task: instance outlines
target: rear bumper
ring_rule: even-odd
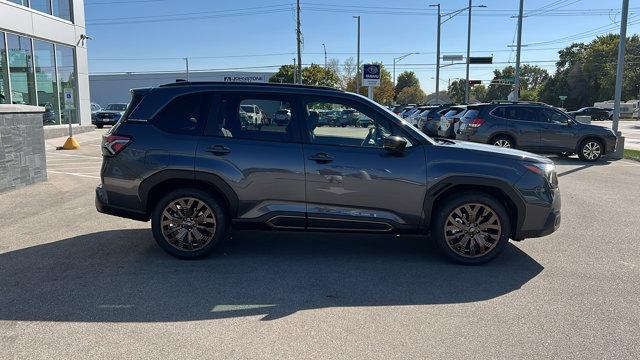
[[[95,205],[98,212],[105,214],[110,215],[141,221],[147,221],[150,219],[148,214],[131,209],[127,209],[112,205],[109,204],[108,196],[107,192],[102,186],[98,186],[95,191]]]

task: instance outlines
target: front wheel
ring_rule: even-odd
[[[603,151],[603,147],[601,143],[597,140],[593,139],[586,139],[580,144],[578,154],[579,158],[584,161],[591,162],[597,161],[601,158]]]
[[[168,253],[176,257],[184,259],[194,259],[204,257],[212,253],[216,246],[225,236],[227,221],[225,211],[216,199],[204,191],[197,189],[180,189],[169,193],[158,202],[152,214],[152,231],[155,239],[159,246]]]
[[[485,263],[491,260],[504,250],[509,240],[511,226],[509,217],[503,205],[494,198],[483,193],[473,192],[462,192],[445,199],[438,209],[432,225],[432,234],[441,251],[453,261],[463,264],[472,265]]]
[[[514,148],[515,146],[514,142],[510,137],[506,136],[498,136],[494,138],[493,138],[490,143],[495,146],[505,148]]]

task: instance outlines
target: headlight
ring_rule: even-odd
[[[523,166],[529,170],[539,175],[543,175],[548,182],[552,187],[557,187],[558,183],[558,180],[556,172],[556,167],[554,164],[538,163],[528,163]]]

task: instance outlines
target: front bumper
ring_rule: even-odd
[[[554,232],[560,227],[561,221],[561,197],[559,187],[552,188],[547,185],[540,186],[539,183],[532,187],[527,178],[518,183],[518,188],[525,201],[524,217],[521,224],[516,229],[513,240],[522,240],[528,238],[533,238],[546,236]]]

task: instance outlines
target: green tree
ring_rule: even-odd
[[[395,90],[396,97],[405,87],[416,87],[420,88],[420,84],[415,72],[411,71],[403,71],[397,78]]]
[[[269,82],[276,83],[294,83],[294,66],[292,65],[284,65],[279,68],[279,69],[277,73],[272,76],[269,80]]]
[[[409,86],[411,87],[406,87],[402,89],[402,91],[398,94],[397,98],[397,102],[401,104],[418,104],[426,102],[426,94],[422,91],[420,87],[416,86]]]
[[[541,86],[548,80],[549,76],[548,71],[536,65],[530,65],[526,64],[521,67],[521,73],[520,77],[521,89],[521,99],[524,93],[530,100],[536,101],[536,98],[530,98],[533,96],[537,96],[537,89]],[[506,100],[509,94],[513,89],[513,85],[500,83],[500,81],[508,79],[510,80],[515,77],[515,68],[512,66],[508,66],[501,70],[494,70],[494,78],[487,91],[486,97],[485,101],[496,100]]]
[[[334,69],[327,67],[327,69],[317,64],[311,64],[311,65],[302,69],[302,76],[303,84],[310,85],[336,87],[339,85],[339,76]],[[278,72],[269,79],[269,82],[276,83],[294,83],[294,69],[293,65],[284,65],[279,68]]]
[[[486,100],[487,93],[487,89],[484,85],[478,84],[480,85],[474,85],[470,90],[470,96],[472,100],[475,100],[479,102],[485,102]]]
[[[459,104],[464,103],[465,97],[465,79],[462,79],[451,82],[447,91],[449,96],[452,101]]]

